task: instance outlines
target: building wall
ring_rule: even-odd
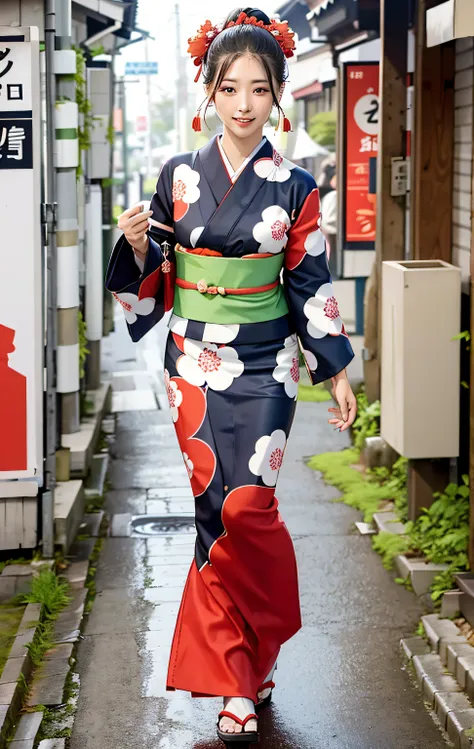
[[[474,38],[463,38],[456,41],[455,107],[453,198],[453,263],[461,268],[463,291],[469,294],[471,240],[472,228],[471,208],[472,204],[473,125],[474,93]]]

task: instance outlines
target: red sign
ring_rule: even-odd
[[[376,223],[376,194],[369,194],[369,161],[377,156],[379,123],[379,63],[351,63],[344,66],[345,101],[344,106],[345,147],[344,158],[344,229],[343,244],[353,243],[362,244],[369,250],[375,241]]]
[[[139,132],[146,132],[148,129],[148,120],[147,116],[143,115],[138,115],[136,118],[136,131]]]

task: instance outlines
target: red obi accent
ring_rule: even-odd
[[[222,295],[248,295],[268,291],[278,286],[280,282],[278,280],[269,284],[256,287],[240,288],[232,288],[209,286],[203,281],[198,282],[198,284],[192,283],[180,278],[176,278],[176,285],[184,289],[197,290],[201,293],[205,293],[213,295],[221,294]]]

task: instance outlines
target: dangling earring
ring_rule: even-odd
[[[202,128],[201,123],[201,118],[200,114],[201,110],[201,107],[199,107],[195,116],[193,119],[192,124],[192,128],[194,132],[201,132]]]
[[[282,109],[279,109],[278,123],[275,131],[280,130],[285,133],[292,131],[292,126],[290,121],[285,115]]]

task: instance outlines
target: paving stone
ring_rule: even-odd
[[[467,683],[469,671],[474,673],[474,655],[465,657],[463,656],[458,657],[456,664],[456,670],[455,675],[458,682],[463,689],[467,689]]]
[[[448,660],[448,647],[460,647],[461,645],[468,644],[466,638],[462,635],[457,635],[459,636],[442,638],[439,642],[439,654],[442,662],[446,667]]]
[[[422,637],[413,637],[411,638],[405,638],[400,641],[400,645],[402,653],[407,660],[411,660],[415,655],[422,655],[429,654],[430,650],[429,646]]]
[[[22,634],[29,631],[33,628],[34,630],[36,624],[39,623],[41,615],[41,604],[35,604],[31,603],[26,606],[17,634]]]
[[[8,705],[12,702],[17,686],[17,682],[9,683],[0,684],[0,705]]]
[[[459,693],[445,693],[439,692],[435,694],[435,711],[443,728],[446,729],[447,723],[447,716],[452,711],[461,711],[471,709],[471,703],[465,694]]]
[[[437,614],[422,616],[422,621],[427,638],[433,650],[439,652],[440,641],[444,638],[455,638],[460,635],[460,631],[456,625],[451,620],[445,619],[440,619]]]
[[[32,628],[19,635],[17,635],[14,642],[10,652],[10,657],[22,657],[28,654],[27,646],[31,643],[33,639],[36,631]]]
[[[0,685],[12,682],[16,682],[22,673],[26,676],[31,667],[31,662],[29,659],[28,655],[21,657],[10,657],[6,662],[1,675],[0,681]]]
[[[64,664],[62,672],[51,676],[46,676],[43,678],[37,675],[34,680],[30,692],[27,703],[29,707],[40,705],[44,705],[48,707],[57,706],[63,702],[64,683],[69,670],[69,664]]]
[[[474,647],[470,645],[466,642],[461,644],[449,644],[447,648],[447,668],[452,674],[456,674],[456,663],[459,657],[467,657],[474,656]]]
[[[466,674],[466,683],[465,690],[467,693],[469,698],[474,702],[474,670],[469,669]]]
[[[469,735],[473,730],[474,726],[474,709],[460,711],[453,711],[448,714],[447,721],[447,733],[457,749],[467,749],[473,745],[474,741]]]
[[[75,541],[68,551],[68,559],[75,562],[89,560],[93,552],[94,548],[96,544],[96,539],[92,538],[87,538],[79,541]]]
[[[13,749],[33,749],[34,747],[34,740],[32,739],[30,740],[13,740],[9,746]]]
[[[14,597],[16,590],[16,578],[0,575],[0,602],[9,600]]]
[[[40,742],[38,749],[65,749],[66,743],[66,739],[48,739]]]
[[[12,577],[33,576],[33,570],[29,564],[12,564],[10,565],[6,565],[1,574],[2,577]]]
[[[440,616],[448,618],[454,617],[455,615],[459,615],[460,609],[460,603],[461,591],[457,590],[453,590],[451,591],[446,591],[443,596],[441,606]]]
[[[460,692],[461,689],[454,678],[446,673],[439,657],[435,654],[413,656],[413,663],[418,680],[422,687],[423,695],[430,704],[434,707],[434,695],[438,692]]]
[[[110,535],[113,537],[130,537],[130,525],[132,517],[131,513],[121,513],[113,515],[111,519],[110,530]]]
[[[7,715],[9,710],[9,706],[7,705],[0,705],[0,737],[2,734],[2,732],[7,722]]]
[[[15,745],[20,741],[34,740],[35,739],[42,721],[43,715],[43,711],[37,711],[39,712],[27,713],[22,716],[14,735],[14,745],[15,749],[20,749]]]
[[[83,616],[85,602],[87,595],[87,589],[81,588],[74,591],[71,601],[65,610],[61,612],[56,621],[54,627],[54,637],[56,643],[67,642],[76,642],[80,635],[80,627]]]
[[[84,517],[84,521],[87,529],[87,533],[94,538],[98,538],[100,534],[100,530],[104,516],[104,511],[98,511],[100,512],[87,513]]]
[[[73,650],[73,644],[66,644],[68,643],[55,646],[52,650],[49,651],[41,665],[35,673],[35,678],[44,679],[53,676],[67,674],[70,668],[70,660]]]
[[[89,474],[85,480],[84,485],[86,497],[101,497],[104,492],[104,484],[107,472],[109,457],[108,453],[100,453],[93,456],[91,463]]]
[[[81,561],[73,562],[62,574],[68,581],[72,589],[73,588],[80,588],[84,587],[88,572],[89,564],[89,560],[83,560]]]
[[[405,525],[399,521],[397,514],[391,511],[374,513],[373,520],[379,532],[387,532],[391,534],[400,535],[404,534],[406,531]]]

